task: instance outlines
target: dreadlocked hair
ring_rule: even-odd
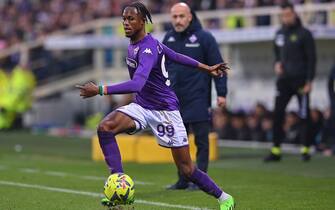
[[[146,23],[147,22],[148,24],[149,20],[151,24],[152,22],[152,20],[150,12],[148,10],[144,4],[140,2],[134,2],[130,4],[129,7],[133,7],[136,8],[136,9],[144,18]]]

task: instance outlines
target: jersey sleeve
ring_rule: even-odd
[[[188,56],[178,53],[169,48],[163,44],[161,44],[163,48],[164,53],[167,57],[169,59],[174,62],[189,66],[197,68],[199,64],[199,62],[193,59]]]
[[[140,49],[138,61],[138,66],[131,80],[121,83],[109,86],[107,86],[107,94],[124,94],[137,92],[141,91],[145,84],[149,76],[152,69],[156,63],[158,58],[158,54],[156,49],[152,47],[148,46],[144,46],[140,48]]]

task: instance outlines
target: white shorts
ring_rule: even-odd
[[[136,131],[128,134],[132,134],[142,130],[148,129],[149,126],[156,137],[156,138],[159,145],[165,147],[182,147],[188,145],[188,140],[186,130],[183,123],[179,110],[173,111],[159,111],[146,109],[135,103],[130,103],[129,105],[123,106],[115,110],[125,114],[132,118],[138,125]]]

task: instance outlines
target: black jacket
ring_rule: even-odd
[[[315,43],[312,35],[310,31],[303,27],[299,18],[297,18],[296,24],[292,26],[288,27],[283,26],[282,28],[278,30],[275,36],[274,44],[275,58],[276,62],[281,62],[283,66],[284,73],[281,77],[298,78],[308,81],[312,81],[315,75],[316,59],[316,54]]]
[[[334,65],[331,70],[328,81],[328,91],[331,104],[332,113],[333,111],[334,113],[335,112],[335,71],[335,65]],[[333,115],[335,116],[335,113]]]
[[[180,111],[184,122],[195,122],[209,120],[209,108],[211,105],[211,87],[212,77],[206,73],[190,67],[175,63],[168,60],[166,62],[166,68],[169,73],[169,77],[171,81],[171,86],[175,92],[180,102]],[[165,45],[177,52],[191,57],[207,65],[212,65],[223,62],[218,46],[214,37],[210,33],[203,30],[199,21],[193,13],[193,19],[188,28],[183,32],[179,33],[173,30],[169,31],[165,36],[163,42]],[[226,76],[214,79],[215,85],[218,96],[226,96],[227,93]]]

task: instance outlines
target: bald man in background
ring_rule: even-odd
[[[211,104],[211,88],[212,80],[214,79],[217,95],[217,106],[224,107],[226,103],[227,85],[227,80],[226,76],[219,78],[213,78],[208,74],[204,72],[195,71],[195,69],[182,65],[171,62],[167,59],[166,64],[166,68],[169,74],[172,89],[175,91],[180,103],[180,109],[183,120],[188,133],[192,132],[195,136],[195,143],[197,147],[196,160],[198,168],[207,174],[209,155],[209,142],[208,138],[211,122],[210,112]],[[164,44],[175,51],[191,57],[205,64],[210,65],[223,62],[218,45],[213,35],[203,29],[195,14],[186,3],[178,3],[172,6],[170,13],[173,29],[167,32],[163,40]],[[168,189],[185,189],[196,190],[197,186],[189,182],[178,173],[179,177],[178,181],[174,184],[168,187]]]

